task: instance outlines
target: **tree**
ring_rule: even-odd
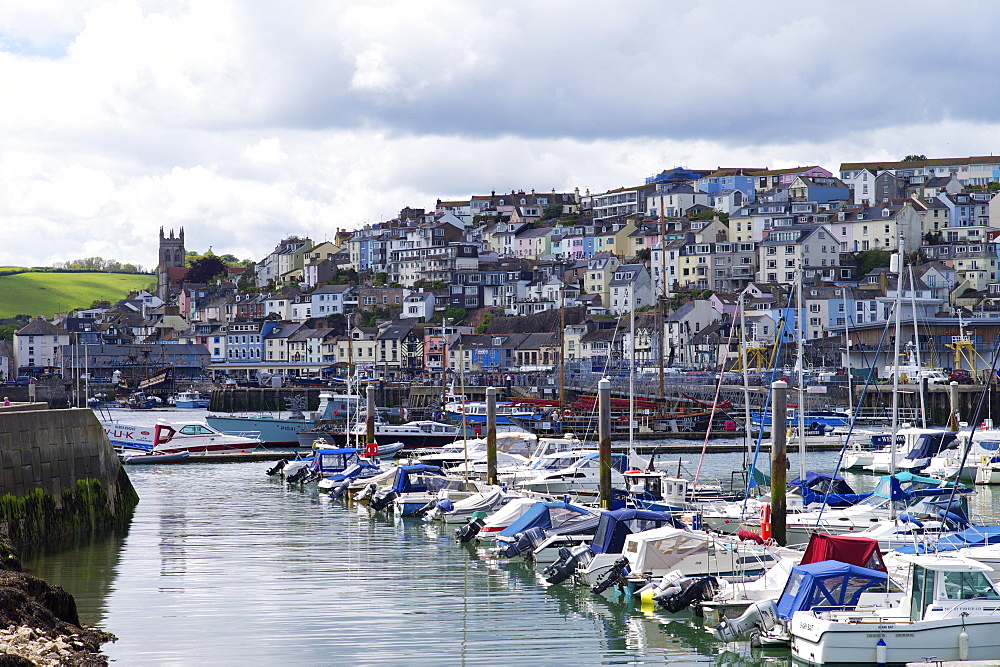
[[[547,220],[556,218],[561,216],[563,211],[563,206],[559,203],[554,203],[545,207],[539,220]]]
[[[927,161],[926,155],[920,154],[911,154],[913,155],[908,155],[904,157],[903,161],[909,162],[910,161]]]
[[[884,250],[871,250],[854,253],[858,264],[858,276],[865,276],[873,270],[882,267],[888,267],[890,264],[891,252]]]
[[[225,275],[227,268],[224,262],[218,257],[213,254],[206,254],[206,255],[191,262],[184,280],[193,283],[209,283],[216,277]]]
[[[651,255],[651,248],[642,248],[636,252],[635,257],[636,261],[650,261]]]

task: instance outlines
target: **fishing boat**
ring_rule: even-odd
[[[178,392],[174,400],[175,407],[180,408],[208,408],[210,401],[209,396],[205,395],[198,391],[193,390]]]

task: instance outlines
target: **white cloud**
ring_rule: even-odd
[[[392,216],[403,206],[431,208],[436,200],[514,189],[601,190],[636,183],[666,167],[821,165],[835,171],[841,161],[902,157],[909,152],[950,157],[995,152],[1000,116],[989,92],[997,86],[992,37],[999,21],[988,2],[967,3],[944,12],[932,2],[836,3],[821,6],[789,3],[581,3],[339,2],[260,3],[113,0],[89,2],[7,3],[0,9],[0,167],[0,263],[44,264],[94,254],[152,265],[158,228],[185,226],[189,247],[259,258],[287,233],[319,237]]]

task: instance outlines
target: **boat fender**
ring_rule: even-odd
[[[967,661],[969,652],[969,636],[964,627],[958,636],[958,656],[960,661]]]
[[[390,490],[372,498],[369,504],[370,508],[376,511],[381,511],[392,505],[399,494],[396,490]]]
[[[764,632],[774,627],[779,621],[775,601],[767,599],[758,601],[750,605],[742,615],[735,619],[725,619],[718,624],[713,634],[717,640],[724,642],[732,642],[756,628]]]
[[[878,666],[883,667],[887,664],[887,646],[883,638],[880,638],[876,646],[876,663]]]
[[[616,560],[608,571],[603,574],[596,585],[591,588],[593,594],[601,594],[613,585],[624,585],[626,578],[631,571],[628,559],[624,557],[621,557]]]
[[[452,501],[448,498],[443,498],[436,501],[436,508],[443,513],[448,513],[454,511],[454,505]]]
[[[559,559],[545,568],[542,572],[549,584],[557,584],[569,579],[584,560],[589,563],[594,554],[589,545],[581,545],[571,550],[565,546],[558,550]]]
[[[463,544],[468,543],[475,539],[483,527],[485,523],[482,516],[476,516],[480,512],[476,512],[467,524],[457,529],[455,535],[456,541]]]
[[[274,466],[266,471],[267,476],[273,476],[277,474],[287,463],[287,459],[280,459]]]

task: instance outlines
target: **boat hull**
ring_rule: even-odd
[[[247,417],[215,416],[211,415],[206,418],[206,422],[213,428],[224,433],[251,433],[258,434],[262,445],[272,447],[296,447],[300,444],[296,434],[303,430],[313,428],[317,425],[313,420],[299,419],[286,419],[262,417]]]
[[[879,618],[871,615],[855,614],[853,621],[848,621],[846,613],[840,616],[844,621],[833,621],[822,618],[811,612],[795,612],[791,622],[791,651],[794,658],[807,664],[877,664],[877,645],[880,640],[885,643],[886,664],[902,664],[925,661],[931,655],[935,661],[980,660],[995,660],[1000,653],[1000,618],[967,616],[962,624],[956,619],[911,622],[907,620]],[[963,628],[968,636],[968,655],[960,659],[958,636]]]
[[[381,447],[399,443],[403,443],[403,449],[438,448],[454,442],[456,438],[455,434],[438,435],[434,434],[404,434],[394,433],[382,434],[376,433],[375,438],[376,443]],[[298,446],[309,447],[316,439],[321,438],[334,447],[354,446],[348,444],[348,435],[342,431],[324,431],[318,432],[303,433],[297,442]],[[349,440],[354,440],[357,436],[352,435]]]

